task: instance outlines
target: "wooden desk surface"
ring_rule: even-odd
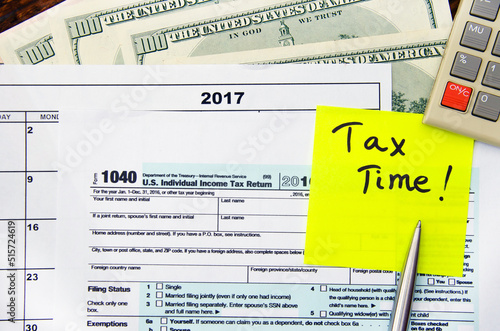
[[[43,11],[65,0],[42,0],[44,1],[36,0],[0,0],[0,32],[2,32],[17,24],[18,24]],[[454,14],[460,0],[448,0],[451,8],[452,14]]]

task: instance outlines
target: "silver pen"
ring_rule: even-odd
[[[402,272],[398,286],[391,318],[391,324],[390,331],[406,331],[409,323],[416,275],[417,273],[417,266],[420,240],[421,226],[421,222],[418,220],[410,246],[403,271]]]

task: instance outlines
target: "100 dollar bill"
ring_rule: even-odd
[[[205,8],[209,4],[213,5],[225,0],[150,0],[135,2],[128,0],[114,0],[112,1],[86,1],[80,5],[68,8],[52,21],[52,28],[56,42],[56,47],[61,56],[63,62],[67,64],[124,64],[119,38],[115,37],[115,30],[123,31],[130,24],[137,21],[145,27],[152,18],[159,17],[163,20],[168,21],[168,16],[180,12],[184,12],[197,7]]]
[[[132,25],[128,42],[124,42],[124,50],[128,55],[131,51],[134,58],[129,60],[139,64],[160,64],[170,57],[188,57],[267,48],[307,44],[321,42],[381,35],[407,31],[430,30],[440,27],[447,28],[451,27],[451,17],[448,2],[441,0],[401,0],[397,1],[379,0],[301,0],[291,1],[275,0],[246,2],[237,0],[233,2],[204,10],[193,10],[187,15],[181,14],[173,16],[167,21],[152,20],[148,23],[157,25],[150,28],[138,24]]]
[[[0,34],[0,56],[5,64],[23,64],[28,65],[51,64],[59,64],[59,55],[56,50],[53,36],[50,24],[50,19],[57,16],[63,7],[76,3],[80,0],[67,1],[55,6],[24,22]]]
[[[302,63],[333,64],[392,63],[392,111],[423,113],[430,93],[443,55],[450,29],[446,28],[429,31],[419,31],[365,38],[353,39],[336,42],[327,42],[310,45],[297,46],[292,48],[276,48],[264,50],[232,53],[187,58],[183,57],[167,59],[164,64],[238,63],[243,64],[298,64]]]

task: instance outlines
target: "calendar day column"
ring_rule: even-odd
[[[25,289],[24,285],[25,273],[25,249],[26,193],[27,180],[26,171],[26,113],[22,111],[0,111],[0,197],[1,201],[0,216],[0,297],[0,330],[20,331],[25,329],[24,320]]]
[[[26,289],[25,312],[26,325],[25,330],[34,331],[52,330],[52,322],[55,286],[54,282],[55,276],[55,251],[57,179],[57,172],[54,168],[57,157],[58,115],[58,111],[46,111],[42,112],[34,111],[27,113],[26,136],[26,217],[25,229],[26,235],[26,272],[25,277]]]

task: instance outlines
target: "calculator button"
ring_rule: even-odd
[[[471,9],[470,13],[471,15],[494,21],[497,15],[500,3],[500,0],[475,0]]]
[[[480,92],[477,98],[476,103],[472,112],[473,115],[489,120],[493,121],[497,121],[500,113],[500,97],[484,92]]]
[[[493,47],[492,52],[493,55],[500,56],[500,33],[498,33]]]
[[[482,60],[481,58],[465,53],[461,52],[457,52],[453,64],[450,74],[452,75],[466,80],[473,81],[476,79]]]
[[[448,82],[441,102],[442,105],[451,108],[462,111],[466,111],[470,97],[472,93],[472,88],[451,82]]]
[[[498,89],[500,89],[500,64],[495,62],[489,62],[484,76],[482,84],[486,86],[492,87]]]
[[[483,51],[485,50],[491,33],[492,29],[489,27],[471,22],[467,22],[460,44],[463,46],[478,50]]]

